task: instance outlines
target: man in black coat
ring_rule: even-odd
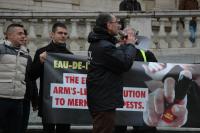
[[[120,3],[119,8],[119,10],[122,11],[141,11],[142,10],[141,7],[140,3],[136,0],[124,0]]]
[[[116,48],[117,39],[116,41],[115,35],[117,35],[119,31],[120,26],[118,23],[117,19],[114,15],[107,13],[103,13],[98,16],[96,20],[96,24],[93,30],[89,35],[88,40],[90,44],[88,52],[89,58],[89,62],[87,80],[86,84],[87,86],[87,93],[88,107],[92,117],[93,121],[93,133],[112,133],[114,128],[115,122],[115,112],[116,108],[120,108],[124,106],[123,97],[123,87],[122,74],[130,69],[132,65],[136,52],[134,44],[136,40],[133,36],[129,35],[128,36],[126,45],[121,46]]]
[[[44,68],[44,62],[47,56],[48,51],[49,52],[54,53],[59,53],[72,54],[66,47],[66,43],[65,43],[68,37],[67,28],[65,25],[65,24],[58,22],[53,25],[51,35],[52,40],[49,45],[46,46],[41,48],[36,51],[34,59],[31,70],[31,76],[33,80],[37,80],[35,79],[40,78],[40,83],[39,100],[39,104],[38,102],[39,110],[38,114],[42,119],[43,129],[45,133],[53,133],[55,129],[56,131],[56,133],[65,133],[70,130],[70,125],[68,124],[52,124],[46,123],[43,119],[43,109],[42,111],[43,103],[43,94]],[[55,128],[56,126],[56,130]]]
[[[124,0],[120,3],[119,7],[119,11],[141,11],[142,10],[141,5],[137,0]],[[121,29],[123,29],[125,28],[125,20],[123,17],[120,21],[121,26],[122,24]]]

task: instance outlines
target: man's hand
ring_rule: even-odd
[[[134,46],[137,41],[138,40],[134,34],[128,33],[127,34],[127,38],[125,40],[125,44],[134,44]]]
[[[147,109],[143,114],[143,118],[146,124],[150,126],[165,126],[176,127],[180,127],[186,123],[187,119],[188,112],[186,107],[187,103],[187,97],[186,95],[184,99],[175,99],[175,90],[176,80],[171,77],[169,77],[165,79],[163,84],[163,88],[158,88],[150,94],[149,93],[149,98],[147,102]],[[165,120],[169,119],[166,117],[164,117],[168,119],[163,119],[163,113],[164,115],[166,110],[171,110],[171,113],[169,112],[171,114],[175,116],[175,118],[174,119],[170,119],[170,121],[166,122]],[[192,79],[192,75],[191,71],[187,70],[180,71],[179,78],[183,76],[188,77],[186,78]],[[179,88],[179,91],[185,87],[183,86],[182,85],[183,88]],[[176,101],[178,100],[179,102],[174,103],[174,101]],[[189,87],[189,85],[187,84],[188,86],[186,87]],[[157,72],[153,73],[156,74],[156,73]]]
[[[43,63],[44,63],[45,59],[46,61],[47,56],[47,52],[46,51],[44,52],[39,55],[40,57],[40,62]]]
[[[170,78],[166,78],[164,82],[164,88],[159,88],[150,94],[149,95],[148,101],[147,104],[147,108],[145,112],[143,112],[143,118],[146,124],[150,126],[161,126],[176,127],[180,127],[185,124],[185,123],[187,120],[187,116],[188,112],[186,107],[187,101],[187,97],[186,97],[178,104],[176,104],[172,105],[171,110],[174,116],[175,115],[177,117],[173,122],[169,123],[166,123],[163,119],[162,121],[162,116],[164,112],[166,109],[166,103],[171,104],[173,104],[175,96],[175,90],[174,92],[175,85],[175,81],[173,78],[169,77]]]

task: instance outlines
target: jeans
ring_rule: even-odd
[[[190,37],[189,38],[192,43],[195,43],[196,37],[196,25],[192,23],[190,23],[189,27],[190,33]]]

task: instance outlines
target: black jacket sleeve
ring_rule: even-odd
[[[155,56],[152,52],[148,50],[147,52],[146,50],[146,55],[148,63],[149,62],[158,62]]]
[[[33,81],[40,77],[40,76],[43,72],[43,64],[40,63],[40,59],[39,56],[41,52],[38,50],[37,50],[35,54],[33,62],[31,66],[31,69],[29,73],[31,78],[32,81],[33,79]]]
[[[31,100],[32,104],[33,107],[37,107],[38,103],[38,90],[35,79],[33,82],[31,79],[31,78],[29,74],[31,70],[32,60],[30,56],[28,56],[28,61],[26,71],[25,82],[26,80],[26,86],[25,99],[30,100]]]
[[[120,47],[116,47],[112,45],[107,45],[109,46],[104,49],[105,50],[103,56],[104,56],[103,58],[106,65],[105,67],[116,73],[121,73],[129,70],[133,63],[136,53],[136,48],[131,44],[126,44],[128,45],[124,45]]]

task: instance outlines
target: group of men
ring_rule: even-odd
[[[30,108],[30,99],[32,102],[33,110],[38,110],[38,114],[42,119],[43,129],[45,133],[67,133],[70,129],[70,124],[51,124],[46,122],[43,118],[43,91],[44,71],[44,63],[47,58],[48,53],[54,53],[73,54],[66,47],[66,41],[68,37],[68,31],[65,24],[59,22],[54,24],[50,35],[51,41],[48,45],[37,50],[34,57],[33,62],[29,55],[29,51],[26,46],[27,44],[27,32],[23,26],[19,24],[12,24],[8,26],[5,35],[5,41],[0,46],[0,123],[0,131],[4,133],[21,133],[25,132],[27,127]],[[128,35],[120,40],[116,38],[120,30],[121,26],[118,22],[118,20],[113,14],[107,13],[102,13],[97,16],[94,28],[90,33],[88,37],[88,41],[90,44],[88,51],[90,54],[87,79],[86,86],[87,84],[87,98],[89,111],[92,117],[93,133],[112,133],[113,131],[122,133],[126,131],[126,126],[116,126],[115,120],[116,114],[116,108],[120,108],[124,106],[123,95],[123,80],[122,76],[124,72],[128,71],[131,67],[134,61],[157,62],[155,56],[149,51],[145,51],[137,48],[137,39],[135,30],[129,27],[123,30]],[[40,77],[40,83],[39,96],[37,88],[36,80]],[[156,127],[148,127],[148,131],[156,132]],[[137,130],[137,126],[133,127]],[[120,45],[118,48],[116,44]],[[150,124],[149,124],[149,126],[155,126]]]

